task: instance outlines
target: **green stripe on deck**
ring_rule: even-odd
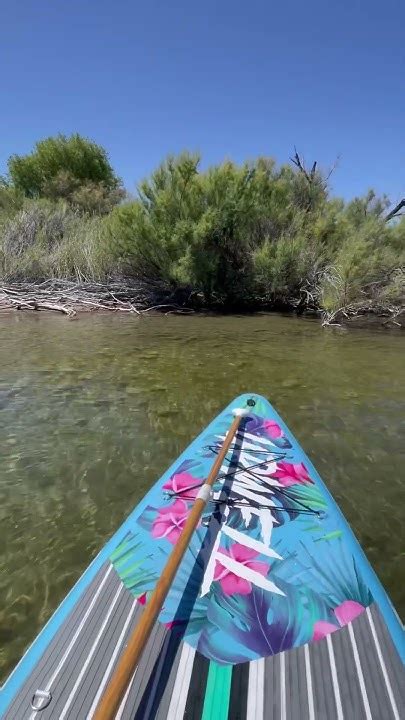
[[[232,665],[223,666],[211,661],[209,669],[204,704],[203,709],[202,720],[227,720],[228,716],[232,675]]]

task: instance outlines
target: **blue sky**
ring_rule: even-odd
[[[35,141],[50,134],[79,132],[106,146],[114,166],[130,190],[168,154],[187,149],[201,152],[205,166],[229,157],[237,161],[263,154],[286,162],[295,145],[311,163],[315,158],[326,168],[340,155],[339,166],[333,177],[333,191],[346,197],[365,192],[370,187],[389,194],[393,203],[405,195],[405,4],[403,0],[342,0],[338,3],[318,0],[250,1],[233,0],[178,1],[94,0],[24,0],[14,3],[2,1],[0,33],[0,172],[4,172],[9,154],[29,152]]]

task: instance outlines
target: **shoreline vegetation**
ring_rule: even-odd
[[[333,169],[323,173],[314,162],[310,170],[296,151],[288,164],[279,166],[269,157],[238,165],[230,161],[202,170],[199,156],[187,152],[167,159],[140,186],[132,198],[124,189],[103,148],[80,135],[58,136],[40,141],[28,156],[12,156],[8,162],[8,176],[0,179],[0,311],[23,310],[52,310],[72,317],[79,311],[110,311],[140,314],[156,310],[169,313],[283,311],[320,316],[323,325],[374,325],[405,328],[405,199],[391,209],[387,197],[377,197],[373,191],[347,202],[332,196],[328,185]]]

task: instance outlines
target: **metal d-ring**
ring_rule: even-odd
[[[52,699],[52,694],[48,691],[41,690],[37,689],[34,694],[31,701],[31,705],[32,709],[38,712],[43,710],[48,707]]]

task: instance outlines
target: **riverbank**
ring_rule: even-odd
[[[229,310],[225,307],[208,308],[198,294],[186,288],[173,290],[160,283],[135,282],[128,279],[115,280],[108,283],[94,282],[80,283],[73,281],[54,279],[49,279],[40,283],[19,282],[0,286],[0,313],[18,311],[48,311],[62,313],[70,319],[83,312],[114,312],[141,315],[152,312],[187,314],[197,312],[202,313],[229,314]],[[319,307],[312,301],[306,304],[294,303],[281,307],[273,307],[268,303],[257,303],[238,307],[236,311],[247,313],[268,312],[281,310],[305,316],[309,314],[318,317],[324,327],[341,326],[357,328],[372,328],[405,329],[405,304],[376,303],[371,300],[365,300],[361,303],[353,303],[330,313]]]
[[[396,328],[402,326],[405,303],[405,218],[401,216],[402,202],[389,211],[387,197],[380,198],[372,191],[346,202],[330,195],[327,176],[315,164],[309,172],[296,152],[289,165],[279,165],[271,158],[261,158],[239,165],[229,161],[202,171],[199,158],[189,153],[167,158],[139,187],[135,196],[124,196],[102,149],[77,136],[52,138],[40,143],[31,155],[10,162],[10,177],[0,183],[0,303],[6,312],[14,308],[62,312],[70,318],[77,313],[92,310],[140,313],[158,309],[170,312],[248,313],[274,311],[317,314],[323,325],[379,324]],[[103,161],[107,180],[87,178],[87,153]],[[83,160],[83,175],[70,177],[79,153]],[[21,164],[30,172],[22,185],[19,173]],[[32,186],[32,165],[38,168],[35,178],[40,182]]]

